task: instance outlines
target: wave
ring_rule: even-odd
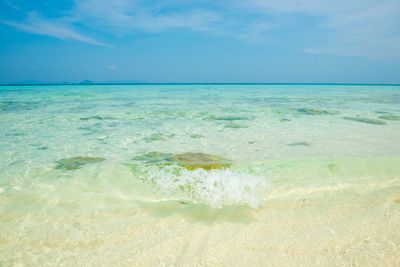
[[[137,167],[134,173],[141,180],[147,184],[151,184],[155,190],[163,194],[198,203],[206,204],[214,208],[221,208],[225,206],[240,204],[247,204],[253,208],[259,207],[261,199],[268,188],[268,183],[265,177],[254,175],[245,170],[217,169],[208,171],[203,169],[189,170],[175,166],[149,166],[143,165]]]

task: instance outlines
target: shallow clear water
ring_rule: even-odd
[[[252,265],[273,264],[372,265],[399,265],[400,248],[400,86],[308,85],[95,85],[91,86],[0,86],[0,263],[7,265],[101,264],[144,265]],[[150,152],[159,155],[173,155],[189,152],[207,153],[228,159],[232,163],[228,168],[188,170],[176,164],[164,164],[157,158],[142,160]],[[88,157],[105,159],[63,165],[64,160],[77,157]]]

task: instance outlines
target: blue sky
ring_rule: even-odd
[[[9,83],[25,81],[56,82],[77,82],[87,79],[98,82],[121,81],[168,82],[326,82],[349,83],[400,83],[400,0],[249,0],[245,1],[231,0],[75,0],[68,1],[33,0],[0,0],[0,83]]]

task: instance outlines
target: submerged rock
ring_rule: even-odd
[[[383,116],[379,116],[379,118],[386,120],[400,120],[400,116],[398,115],[381,115]]]
[[[205,135],[197,134],[191,134],[190,137],[193,138],[203,138],[204,136]]]
[[[152,141],[163,141],[167,139],[167,137],[161,134],[153,134],[150,136],[143,139],[147,141],[149,142]]]
[[[189,170],[194,170],[200,168],[207,170],[216,169],[223,169],[229,167],[233,162],[222,157],[210,154],[200,153],[186,152],[188,153],[176,154],[174,156],[167,158],[172,162],[184,167]]]
[[[144,138],[143,139],[148,142],[157,141],[164,141],[170,138],[172,138],[176,136],[176,134],[168,134],[168,135],[161,133],[156,133]]]
[[[5,102],[0,102],[0,113],[1,111],[8,112],[18,111],[31,110],[37,109],[39,108],[46,105],[45,103],[30,101],[23,101],[19,102],[13,101],[3,101]]]
[[[78,130],[83,130],[88,132],[85,134],[92,134],[101,132],[103,127],[101,123],[94,123],[96,124],[92,124],[84,126],[78,127]]]
[[[121,164],[129,168],[135,173],[139,170],[139,166],[138,164],[126,163]]]
[[[97,157],[76,157],[72,158],[57,160],[56,162],[57,164],[55,168],[57,169],[70,170],[75,170],[83,166],[83,165],[96,163],[101,162],[105,160],[105,158]]]
[[[306,146],[306,147],[310,146],[310,144],[306,142],[297,142],[293,143],[287,145],[289,146]]]
[[[339,166],[337,164],[331,163],[332,164],[328,164],[327,167],[331,172],[335,172],[339,170]]]
[[[93,116],[89,117],[81,117],[80,120],[86,121],[92,119],[102,120],[102,117],[98,116]]]
[[[243,120],[247,120],[250,118],[238,116],[214,116],[210,117],[211,120],[215,120],[230,121]]]
[[[13,132],[9,133],[6,133],[5,136],[23,136],[27,135],[24,133]]]
[[[207,170],[216,169],[223,169],[229,167],[233,162],[222,157],[210,154],[188,152],[179,154],[175,154],[159,152],[150,152],[139,156],[134,157],[133,160],[142,161],[148,164],[162,164],[166,165],[175,164],[184,167],[189,170],[194,170],[200,168]],[[136,164],[128,164],[124,164],[129,167],[136,166]]]
[[[235,129],[244,128],[249,128],[249,126],[239,124],[231,122],[227,124],[226,123],[225,128],[231,128]]]
[[[381,120],[375,119],[366,118],[360,117],[343,117],[344,119],[349,120],[360,122],[371,124],[378,125],[382,125],[386,124],[386,122]]]
[[[173,155],[172,153],[154,152],[149,152],[145,154],[142,154],[144,155],[134,157],[133,160],[144,161],[147,163],[159,163],[167,161],[167,159]]]
[[[308,115],[335,115],[340,113],[341,112],[335,111],[326,110],[322,110],[307,108],[301,108],[297,110],[299,112]]]

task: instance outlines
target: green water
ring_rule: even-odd
[[[0,92],[0,263],[7,265],[98,265],[215,265],[279,263],[296,264],[295,258],[304,264],[314,263],[318,255],[321,265],[363,264],[382,263],[395,266],[398,261],[400,238],[400,120],[400,86],[304,85],[95,85],[91,86],[1,86]],[[225,160],[221,168],[208,170],[200,168],[189,169],[171,158],[188,152],[209,154]],[[227,250],[239,252],[236,260],[227,256]],[[291,250],[294,241],[305,250]],[[233,236],[231,242],[221,238],[225,234]],[[328,238],[327,233],[336,233]]]

